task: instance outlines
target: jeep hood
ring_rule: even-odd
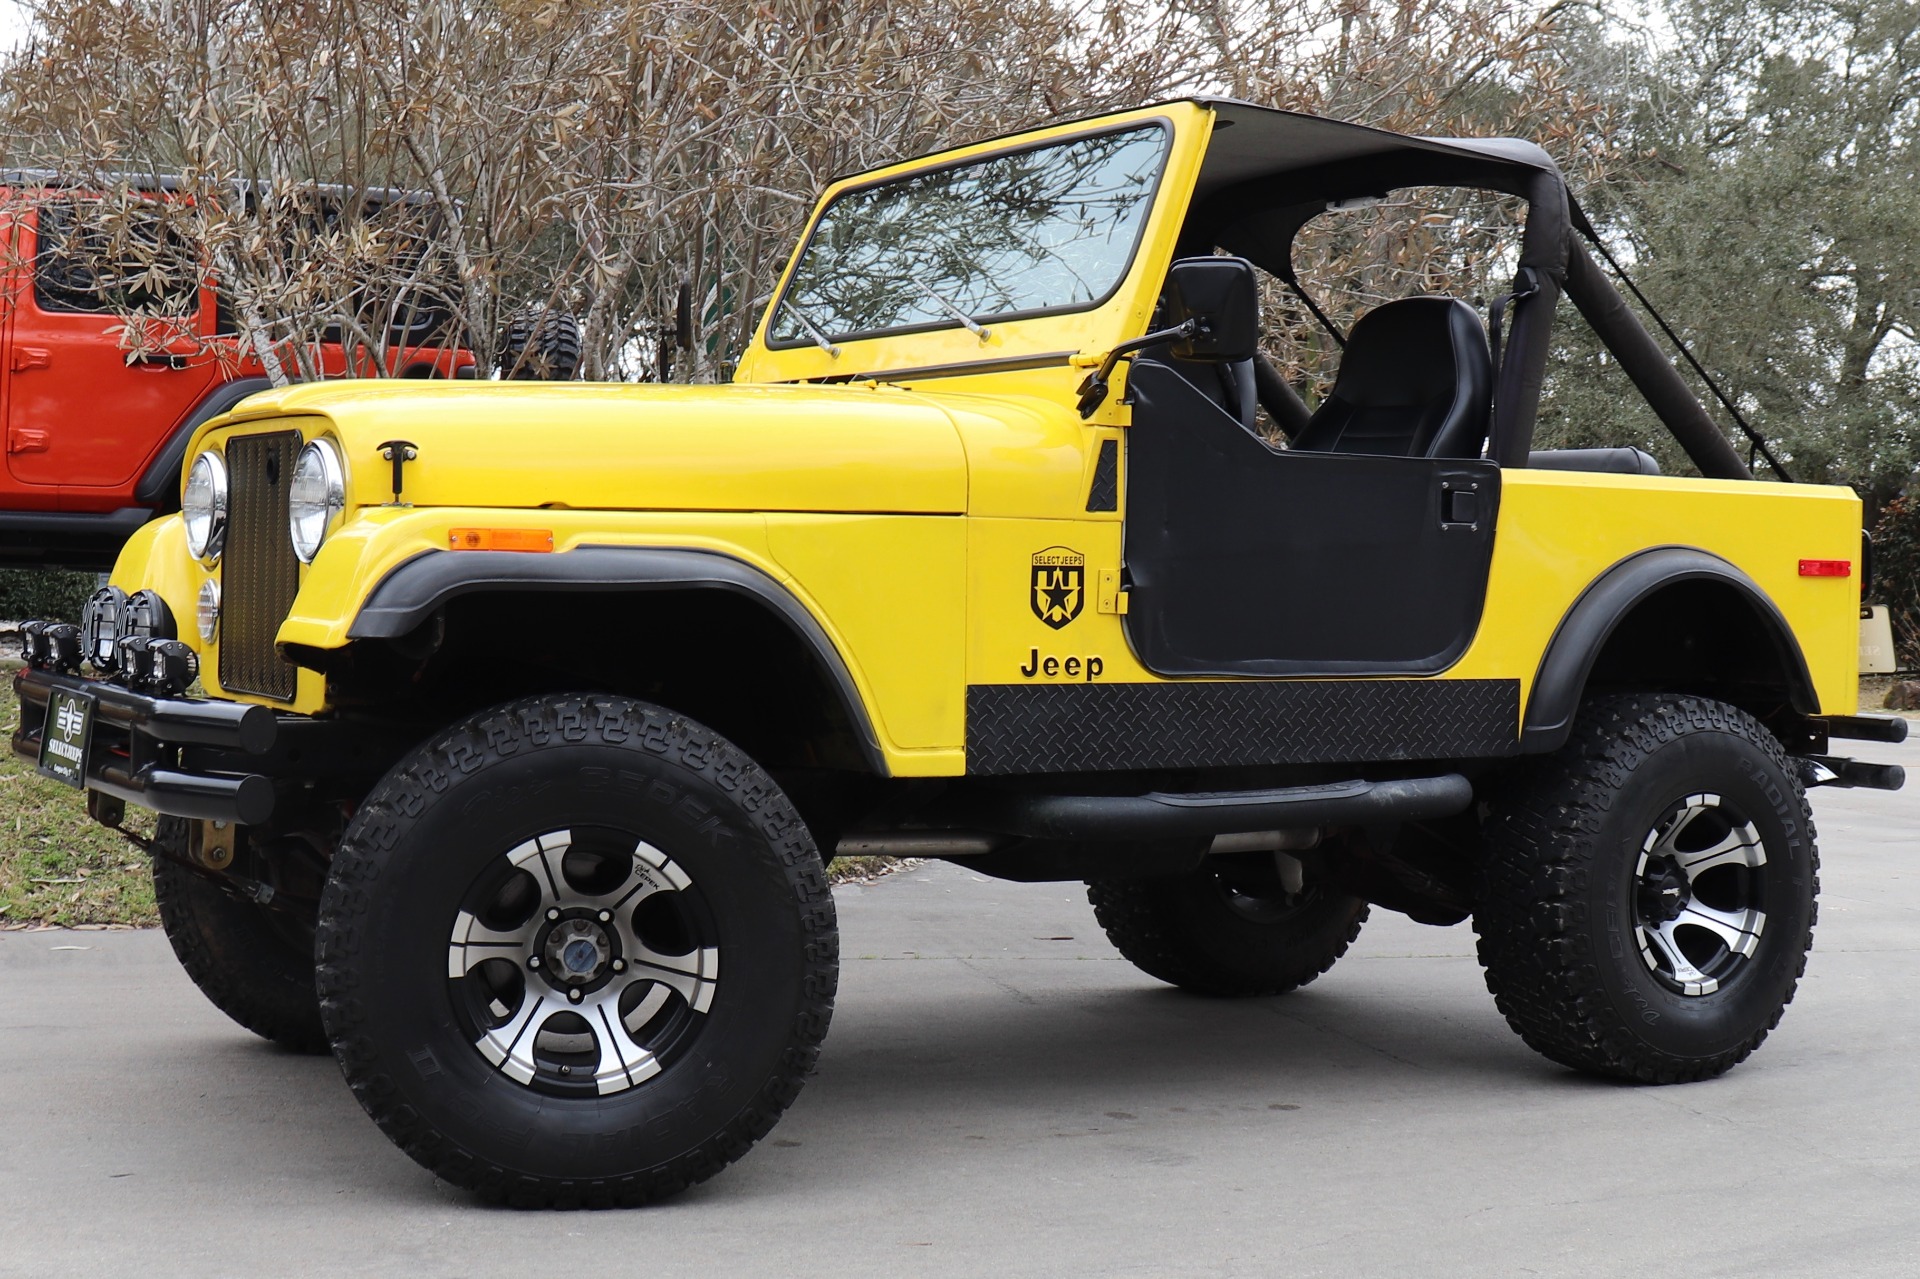
[[[959,513],[967,507],[967,466],[954,420],[926,398],[893,388],[735,385],[714,386],[366,381],[299,386],[254,395],[212,426],[256,429],[275,417],[297,418],[308,437],[328,432],[312,419],[324,418],[345,451],[356,504],[379,504],[390,496],[390,465],[379,456],[382,443],[405,439],[419,454],[406,468],[404,498],[413,505],[584,509]]]

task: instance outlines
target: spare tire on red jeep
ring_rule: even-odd
[[[509,317],[499,342],[495,365],[507,380],[572,380],[578,375],[582,360],[582,337],[578,320],[567,312],[543,306],[531,306],[519,310]]]

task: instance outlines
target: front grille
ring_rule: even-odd
[[[223,556],[219,679],[224,690],[290,700],[296,689],[296,668],[279,656],[273,641],[291,607],[299,586],[299,565],[291,544],[288,521],[289,490],[302,438],[292,431],[231,438],[224,449],[230,488],[228,523]]]

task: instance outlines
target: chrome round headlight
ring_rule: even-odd
[[[289,492],[290,535],[295,553],[302,563],[311,563],[326,535],[344,507],[344,471],[338,452],[326,440],[316,440],[307,444],[299,455]]]
[[[182,498],[182,509],[189,551],[198,558],[211,560],[220,554],[227,524],[228,504],[228,473],[220,455],[203,451],[192,463]]]

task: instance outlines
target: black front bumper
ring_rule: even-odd
[[[85,788],[163,814],[252,825],[266,822],[273,814],[276,787],[272,778],[248,767],[252,760],[271,761],[285,720],[302,718],[278,715],[268,707],[210,700],[156,698],[109,683],[25,668],[15,674],[14,687],[20,701],[20,723],[12,738],[13,752],[38,764],[49,697],[55,689],[84,694],[94,703],[94,729],[85,764]]]
[[[258,826],[311,802],[358,797],[428,729],[424,726],[277,712],[267,706],[218,700],[154,697],[113,683],[29,668],[16,672],[14,686],[20,702],[20,723],[11,740],[15,753],[38,765],[50,694],[59,689],[86,695],[94,704],[94,724],[85,762],[86,790],[166,815]]]

